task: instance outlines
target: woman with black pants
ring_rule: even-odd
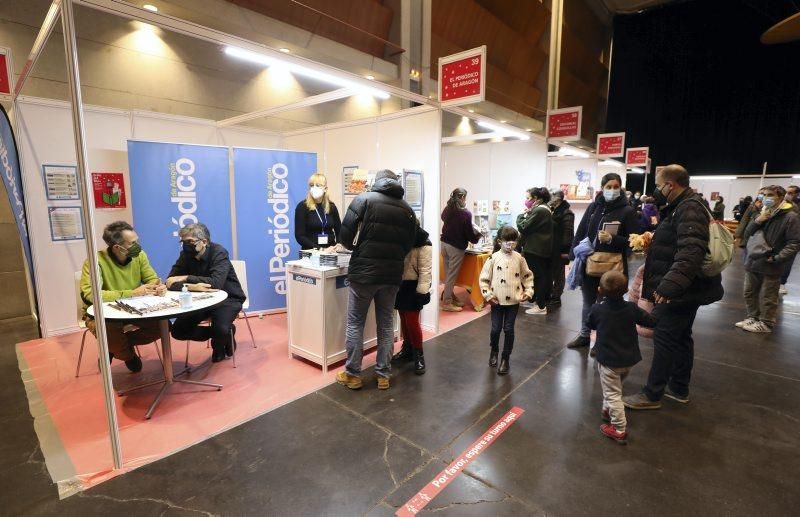
[[[523,249],[523,255],[529,268],[534,273],[534,307],[527,310],[525,314],[546,315],[552,286],[552,249],[553,229],[552,214],[547,204],[550,200],[550,192],[545,188],[538,187],[527,190],[526,210],[517,217],[517,228],[520,233],[520,243]]]
[[[572,250],[584,239],[588,237],[596,252],[617,253],[621,255],[624,274],[628,276],[627,255],[629,251],[628,235],[638,232],[638,221],[635,211],[629,204],[621,189],[622,179],[616,172],[604,175],[601,182],[601,191],[587,209],[582,218],[576,231],[572,246]],[[588,327],[587,318],[592,306],[597,300],[597,292],[600,278],[587,275],[585,267],[581,272],[583,302],[580,335],[567,345],[571,349],[590,345],[590,331]],[[608,231],[603,230],[603,223],[619,223],[615,235]],[[574,259],[574,251],[570,251],[570,259]]]

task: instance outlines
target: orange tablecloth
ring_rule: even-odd
[[[486,261],[491,257],[491,253],[486,253],[478,255],[467,253],[464,258],[456,281],[456,285],[466,289],[470,294],[470,299],[473,306],[476,311],[481,311],[484,307],[485,302],[480,292],[479,281],[480,273]],[[442,257],[440,255],[440,279],[444,282],[445,274]]]

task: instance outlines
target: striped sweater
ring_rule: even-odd
[[[485,262],[480,275],[480,283],[481,293],[485,300],[489,301],[493,296],[497,298],[500,305],[515,305],[521,303],[526,294],[529,300],[533,295],[533,274],[528,267],[523,257],[516,251],[509,253],[497,251]]]

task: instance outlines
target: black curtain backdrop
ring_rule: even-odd
[[[767,46],[760,43],[759,36],[782,17],[797,12],[790,2],[734,0],[692,0],[633,15],[617,16],[614,21],[613,58],[606,131],[627,131],[626,147],[650,146],[653,167],[673,163],[683,164],[693,174],[760,173],[765,160],[771,173],[800,172],[800,43]],[[781,3],[783,8],[767,11],[762,5]],[[632,177],[628,188],[641,186],[641,179]]]

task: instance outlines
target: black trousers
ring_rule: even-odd
[[[534,273],[534,299],[539,308],[545,308],[548,303],[552,289],[552,262],[550,257],[542,257],[530,254],[525,254],[524,256],[529,268]]]
[[[492,324],[490,336],[490,346],[492,350],[497,350],[499,346],[499,338],[502,330],[504,333],[504,344],[502,353],[502,357],[508,358],[513,350],[515,321],[517,316],[519,305],[491,305],[491,322]]]
[[[562,297],[565,287],[565,261],[560,256],[556,256],[551,261],[552,274],[553,286],[550,298],[555,299]]]
[[[682,396],[688,396],[690,379],[693,366],[694,346],[692,335],[692,329],[699,306],[695,305],[683,305],[659,304],[654,307],[653,316],[657,321],[654,331],[654,355],[646,386],[643,391],[650,400],[657,401],[661,399],[667,386],[675,393]]]
[[[202,311],[186,316],[177,318],[173,324],[171,332],[172,337],[178,340],[206,341],[211,339],[212,348],[216,350],[223,350],[226,345],[230,343],[230,337],[231,325],[238,315],[242,308],[242,301],[227,299],[222,303],[206,311]],[[211,326],[200,326],[199,323],[207,319],[211,320]]]

